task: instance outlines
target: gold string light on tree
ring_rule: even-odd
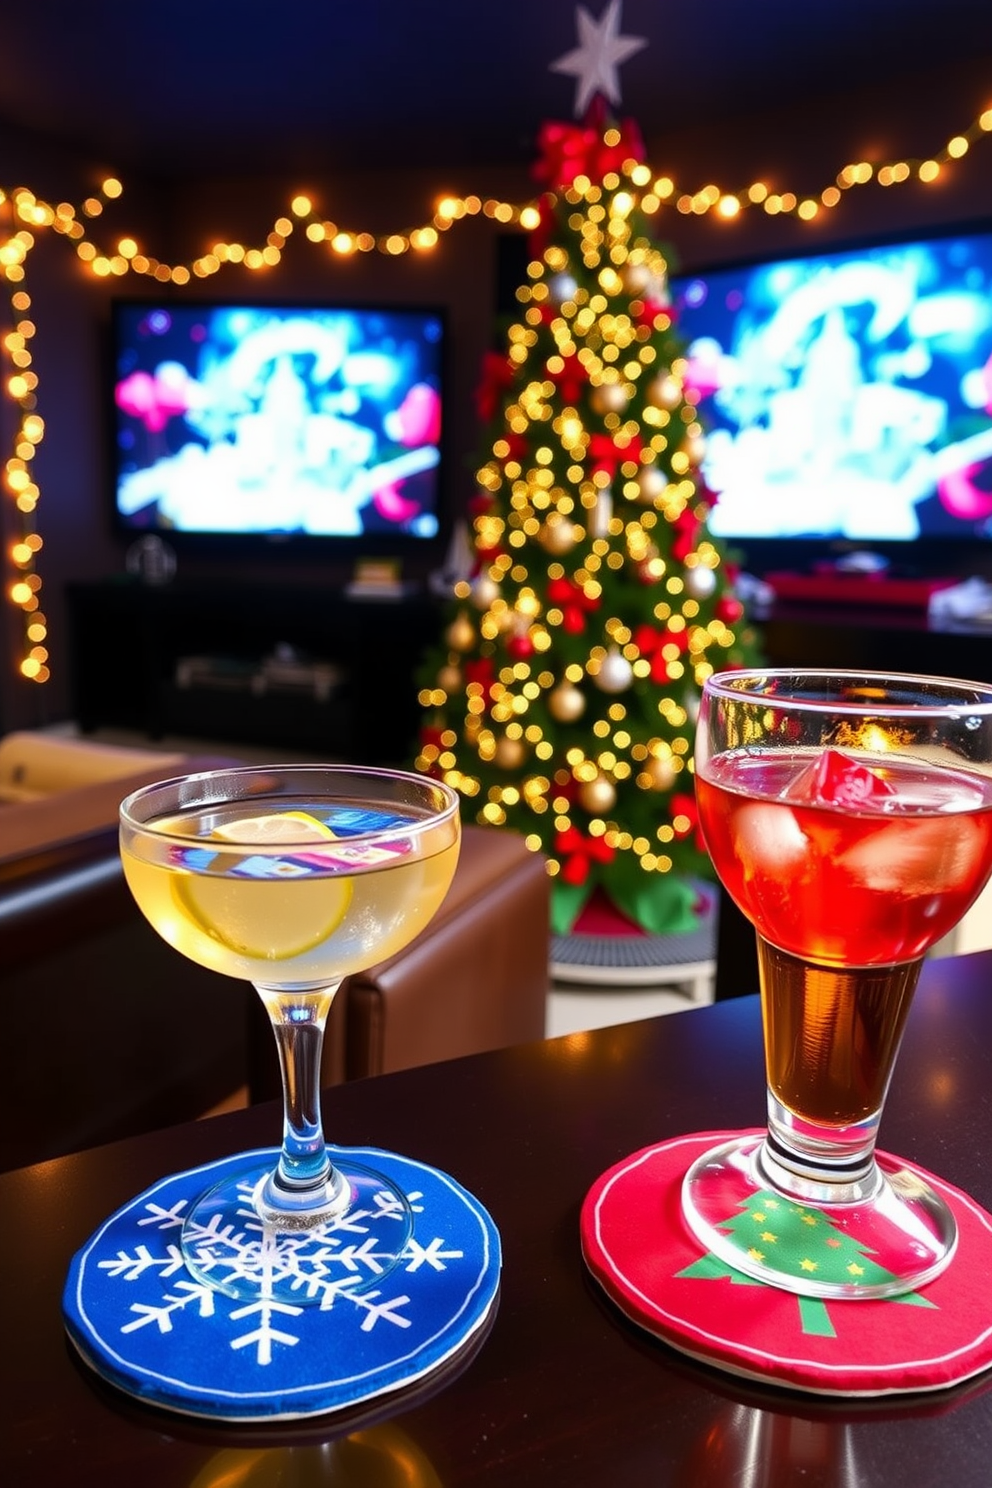
[[[477,404],[490,429],[488,454],[478,471],[474,514],[475,578],[456,585],[453,608],[486,596],[474,635],[451,628],[425,664],[420,698],[424,716],[417,766],[459,790],[466,820],[520,832],[545,857],[552,880],[551,930],[558,935],[606,925],[665,936],[695,929],[701,899],[698,880],[712,877],[712,866],[698,835],[691,746],[703,683],[714,671],[753,663],[758,647],[734,588],[735,570],[707,529],[710,495],[698,471],[706,448],[688,361],[669,305],[666,255],[651,231],[662,204],[732,217],[730,197],[713,187],[689,199],[647,166],[637,125],[606,116],[619,97],[615,65],[643,43],[617,34],[620,0],[612,0],[598,23],[579,11],[580,48],[554,66],[578,76],[577,125],[545,125],[535,174],[546,184],[515,321],[507,330],[504,354],[487,355]],[[813,216],[803,203],[778,200],[773,208]]]
[[[707,860],[697,841],[690,748],[701,685],[714,669],[747,662],[754,648],[723,552],[706,532],[707,493],[697,474],[705,444],[668,298],[666,258],[651,236],[641,200],[654,183],[631,125],[592,130],[551,124],[542,134],[540,173],[547,181],[525,283],[516,291],[521,314],[507,332],[505,357],[490,355],[479,401],[494,421],[489,455],[479,470],[474,532],[477,575],[457,585],[441,647],[427,662],[420,700],[426,714],[417,768],[440,776],[462,793],[466,815],[482,824],[515,829],[546,856],[553,879],[552,927],[559,935],[573,928],[596,894],[645,931],[667,934],[692,927]]]
[[[42,546],[36,514],[41,494],[33,473],[33,462],[46,431],[31,347],[36,330],[36,311],[27,283],[28,260],[40,234],[53,231],[73,245],[81,265],[95,277],[106,281],[134,274],[176,288],[223,271],[271,272],[278,269],[286,241],[297,230],[335,265],[374,251],[392,258],[432,252],[451,227],[478,215],[531,232],[540,218],[536,203],[514,204],[473,194],[441,196],[425,223],[386,235],[344,226],[321,215],[310,194],[296,193],[254,245],[219,240],[189,262],[171,264],[142,249],[136,235],[122,230],[111,243],[96,241],[95,226],[103,223],[105,210],[124,195],[121,181],[109,176],[78,207],[65,201],[52,205],[26,186],[0,188],[0,270],[8,292],[9,323],[2,336],[5,394],[18,413],[11,449],[3,463],[4,489],[13,513],[9,526],[14,533],[5,550],[5,595],[24,618],[24,647],[18,670],[24,678],[42,684],[48,679],[47,622],[41,608],[41,578],[37,568]],[[735,189],[709,183],[693,191],[681,190],[674,177],[640,166],[636,182],[639,210],[649,218],[665,209],[731,223],[749,209],[811,221],[840,206],[847,192],[874,183],[883,188],[916,181],[929,185],[943,180],[948,169],[965,158],[974,144],[992,132],[991,106],[926,159],[898,159],[879,164],[864,160],[844,165],[829,184],[814,194],[774,189],[760,181]],[[620,400],[622,390],[605,386],[600,398]],[[565,531],[551,536],[565,540]]]

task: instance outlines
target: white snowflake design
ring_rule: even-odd
[[[96,1263],[107,1276],[127,1287],[154,1273],[163,1287],[157,1302],[132,1302],[120,1333],[129,1334],[151,1327],[166,1335],[190,1319],[232,1324],[229,1346],[232,1350],[252,1349],[259,1367],[272,1363],[276,1346],[293,1347],[301,1340],[291,1321],[305,1312],[346,1307],[365,1334],[382,1324],[399,1329],[410,1328],[410,1294],[402,1289],[402,1276],[428,1268],[440,1273],[465,1254],[436,1236],[425,1244],[410,1236],[399,1264],[378,1287],[375,1279],[385,1274],[384,1254],[376,1249],[375,1225],[396,1217],[394,1196],[385,1190],[374,1197],[379,1210],[359,1209],[310,1233],[273,1235],[264,1228],[249,1206],[250,1190],[246,1186],[242,1227],[214,1222],[201,1226],[196,1241],[199,1268],[222,1285],[237,1279],[241,1292],[247,1287],[253,1294],[248,1300],[233,1298],[188,1273],[177,1239],[164,1238],[182,1228],[189,1201],[182,1198],[168,1208],[149,1200],[136,1224],[163,1237],[161,1244],[142,1243]],[[272,1291],[278,1281],[301,1296],[299,1305],[275,1299]],[[414,1213],[423,1213],[420,1191],[407,1195]]]

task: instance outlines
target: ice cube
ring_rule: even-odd
[[[749,879],[759,876],[780,878],[785,874],[796,872],[807,855],[809,844],[792,811],[781,804],[755,802],[742,806],[737,813],[735,822],[737,854]]]
[[[861,885],[874,891],[916,896],[966,891],[974,881],[984,849],[984,835],[977,822],[964,815],[937,819],[913,819],[891,820],[880,830],[863,839],[854,847],[841,855],[838,866]]]
[[[813,804],[828,804],[857,809],[865,804],[894,794],[893,788],[879,775],[853,757],[839,750],[827,748],[791,781],[783,793],[783,798]]]

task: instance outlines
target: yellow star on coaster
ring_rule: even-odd
[[[760,1238],[761,1238],[763,1242],[773,1244],[777,1242],[777,1236],[773,1233],[769,1231],[765,1231]]]
[[[860,1276],[864,1275],[864,1268],[852,1261],[847,1268],[848,1272],[853,1276]]]
[[[764,1254],[756,1248],[752,1247],[748,1251],[749,1257],[756,1262],[762,1262],[764,1259]]]
[[[811,1227],[815,1227],[817,1225],[818,1221],[816,1217],[808,1213],[801,1216],[803,1223]]]
[[[751,1216],[756,1223],[763,1223],[767,1217],[764,1212],[754,1211]]]
[[[810,1272],[814,1272],[818,1267],[818,1263],[808,1258],[804,1258],[800,1263],[800,1267],[803,1271]]]

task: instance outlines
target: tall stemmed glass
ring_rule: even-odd
[[[694,764],[701,828],[721,883],[757,931],[768,1097],[767,1132],[728,1140],[696,1162],[683,1183],[683,1211],[692,1231],[720,1258],[744,1273],[789,1290],[821,1297],[877,1297],[913,1291],[944,1270],[957,1244],[954,1218],[943,1199],[915,1170],[876,1150],[876,1139],[892,1070],[924,956],[966,913],[992,872],[992,688],[964,681],[913,676],[771,669],[715,675],[703,687]]]
[[[193,1275],[232,1296],[256,1297],[262,1281],[268,1296],[327,1303],[326,1276],[339,1272],[338,1285],[358,1288],[375,1283],[401,1258],[413,1227],[408,1199],[386,1176],[338,1151],[332,1160],[325,1143],[320,1112],[320,1070],[325,1024],[342,978],[396,953],[420,932],[441,904],[455,870],[461,840],[457,797],[451,789],[424,776],[346,766],[237,767],[172,779],[134,791],[120,806],[120,843],[125,876],[140,909],[161,936],[190,959],[219,972],[251,981],[271,1018],[282,1071],[284,1102],[283,1138],[278,1162],[249,1160],[193,1204],[183,1223],[182,1254]]]

